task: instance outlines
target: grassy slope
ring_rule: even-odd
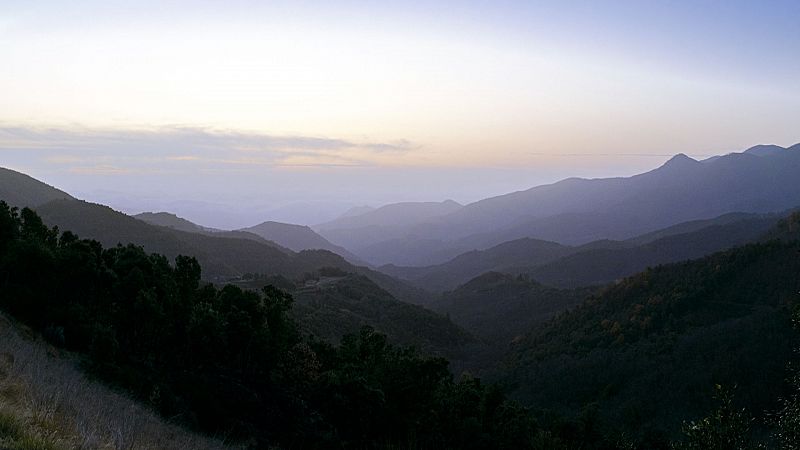
[[[135,449],[216,449],[227,448],[223,441],[193,433],[165,422],[146,407],[86,377],[78,368],[79,359],[49,345],[26,327],[19,325],[0,315],[0,448],[21,450],[82,448]]]

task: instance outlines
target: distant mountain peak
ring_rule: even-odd
[[[683,153],[679,153],[668,160],[661,168],[671,168],[673,167],[678,168],[691,167],[701,163],[698,161],[690,157]]]
[[[153,225],[161,226],[183,231],[192,232],[207,232],[220,231],[214,229],[205,227],[194,223],[173,213],[167,212],[144,212],[133,216],[133,217]]]
[[[359,216],[375,210],[376,208],[370,206],[364,205],[362,206],[356,206],[349,209],[339,216],[339,218]]]
[[[771,156],[778,153],[785,152],[786,148],[775,145],[756,145],[744,151],[743,153],[759,156]]]

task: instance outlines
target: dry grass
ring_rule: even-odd
[[[175,425],[167,423],[153,412],[127,397],[101,384],[90,380],[78,369],[76,357],[56,350],[27,329],[0,315],[0,449],[29,450],[62,449],[216,449],[227,448],[223,440],[195,434]]]

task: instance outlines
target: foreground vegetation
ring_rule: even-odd
[[[99,243],[46,227],[32,210],[17,211],[0,201],[0,308],[39,331],[54,346],[79,352],[89,373],[125,390],[170,421],[226,438],[239,445],[263,448],[625,448],[683,447],[688,448],[751,448],[757,442],[779,448],[796,448],[798,428],[797,383],[773,383],[776,373],[782,376],[793,345],[789,314],[796,302],[799,244],[791,239],[749,246],[694,262],[655,269],[616,285],[516,342],[506,382],[537,408],[531,411],[506,398],[499,388],[467,375],[455,380],[445,359],[426,356],[413,348],[392,346],[385,336],[368,327],[342,337],[337,345],[303,334],[291,314],[293,298],[271,284],[257,291],[229,285],[221,287],[200,283],[200,264],[192,257],[178,256],[175,263],[132,245],[104,249]],[[31,416],[17,403],[5,403],[1,412],[4,444],[48,437],[47,433],[21,424]],[[87,401],[85,411],[109,411],[91,401],[77,390],[61,390],[66,400],[53,401],[60,414],[77,424],[92,420],[76,405]],[[715,383],[740,386],[732,395],[721,387],[715,402],[709,392]],[[93,446],[68,440],[44,440],[42,445]],[[663,392],[673,392],[674,401],[661,403],[658,381]],[[655,422],[667,431],[641,434]],[[700,359],[681,363],[688,354],[699,355]],[[98,441],[108,442],[110,435],[97,432]],[[751,414],[761,417],[769,409],[768,417],[755,423]],[[765,377],[759,384],[754,371]],[[131,447],[111,442],[113,448]]]
[[[98,243],[47,227],[29,208],[19,212],[0,202],[0,307],[43,333],[51,343],[88,355],[88,366],[95,375],[123,387],[170,419],[209,432],[222,433],[257,446],[316,447],[374,447],[397,446],[477,448],[515,448],[533,442],[542,434],[523,408],[506,400],[498,390],[468,376],[454,381],[445,359],[425,357],[412,348],[398,348],[388,344],[385,337],[369,328],[342,338],[339,347],[302,335],[287,314],[293,303],[290,295],[269,285],[257,293],[229,285],[222,288],[200,283],[200,266],[194,258],[179,256],[172,267],[164,256],[149,254],[133,245],[105,249]]]
[[[58,349],[47,343],[28,328],[0,315],[0,449],[36,450],[80,448],[85,449],[222,449],[230,446],[221,440],[192,433],[180,427],[168,424],[150,409],[124,395],[88,378],[79,368],[81,358]]]

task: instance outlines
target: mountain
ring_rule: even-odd
[[[509,344],[513,339],[522,337],[529,331],[560,313],[581,303],[591,291],[587,289],[577,290],[563,290],[542,285],[525,276],[488,272],[471,280],[467,283],[450,292],[445,293],[441,298],[430,305],[433,310],[446,315],[455,323],[477,336],[493,344]]]
[[[162,254],[171,260],[180,254],[196,256],[203,267],[205,279],[218,280],[239,276],[244,273],[278,273],[295,276],[303,273],[302,262],[299,255],[287,253],[275,246],[249,239],[209,235],[153,225],[116,211],[106,206],[75,200],[57,200],[38,206],[36,211],[47,225],[56,225],[63,230],[69,230],[83,237],[94,239],[107,247],[130,243],[141,245],[148,251]]]
[[[729,213],[710,219],[688,221],[662,229],[647,233],[623,241],[630,246],[635,245],[642,245],[670,236],[689,233],[713,226],[723,226],[751,219],[769,218],[769,215],[763,215],[752,213]],[[787,215],[789,213],[776,213],[770,220],[776,221],[780,217]]]
[[[179,231],[202,234],[207,236],[233,238],[250,240],[265,244],[278,249],[286,253],[291,253],[291,250],[271,240],[266,239],[254,233],[240,230],[229,231],[206,227],[196,224],[188,220],[171,213],[163,212],[156,213],[146,212],[131,216],[137,219],[153,225]]]
[[[293,314],[306,331],[332,342],[337,342],[345,334],[357,333],[364,325],[368,325],[385,334],[396,344],[413,345],[428,354],[443,355],[451,359],[466,359],[465,351],[472,350],[478,344],[473,337],[443,316],[422,307],[398,301],[393,296],[365,276],[327,271],[324,275],[315,276],[300,283],[290,290],[295,299]]]
[[[757,145],[746,150],[742,153],[750,154],[758,156],[771,156],[782,152],[786,150],[785,148],[775,145]]]
[[[520,268],[510,269],[512,273],[522,272],[547,285],[565,288],[604,284],[612,282],[654,266],[697,258],[719,251],[754,241],[775,225],[779,217],[774,215],[764,215],[721,225],[713,225],[691,232],[666,236],[638,246],[615,248],[592,248],[579,251],[554,261],[529,269]]]
[[[151,212],[144,212],[139,214],[133,215],[133,217],[151,224],[170,228],[181,231],[194,232],[201,232],[205,233],[210,232],[217,232],[222,230],[204,227],[171,213],[165,212],[159,212],[155,213]]]
[[[365,205],[363,206],[359,206],[353,207],[349,209],[339,216],[337,219],[342,218],[357,216],[359,216],[375,210],[375,208],[370,206]]]
[[[41,182],[27,175],[15,171],[0,167],[0,198],[10,205],[20,207],[35,207],[53,200],[60,199],[72,199],[70,195],[56,188]]]
[[[406,229],[454,212],[462,208],[460,204],[451,200],[442,202],[409,202],[390,204],[356,215],[346,215],[332,221],[317,225],[313,228],[327,239],[352,251],[358,256],[362,254],[354,249],[366,247],[372,244],[397,237],[406,237]]]
[[[357,264],[364,264],[357,257],[342,247],[333,244],[307,226],[296,225],[270,221],[267,221],[255,226],[238,230],[245,232],[252,233],[296,252],[304,250],[320,249],[330,251],[339,255],[351,262]]]
[[[634,274],[650,266],[695,258],[756,240],[777,222],[781,216],[743,213],[732,213],[708,220],[686,222],[624,241],[601,240],[578,246],[565,246],[557,243],[526,238],[514,240],[485,250],[475,250],[462,254],[446,263],[423,267],[381,266],[379,270],[395,277],[408,281],[421,288],[433,292],[440,292],[450,290],[485,272],[492,271],[527,275],[544,284],[564,288],[603,284]]]
[[[424,222],[387,228],[363,227],[357,232],[350,230],[323,230],[323,235],[334,243],[342,245],[372,264],[427,265],[445,262],[452,257],[448,250],[454,245],[475,240],[471,249],[484,249],[500,243],[526,237],[557,242],[566,245],[579,245],[602,239],[623,240],[684,222],[711,218],[734,212],[762,213],[783,211],[800,204],[800,183],[796,182],[800,169],[800,144],[780,151],[759,150],[748,153],[733,153],[702,163],[682,154],[674,157],[657,169],[630,177],[591,179],[570,178],[562,181],[471,203],[448,214],[433,217]],[[426,245],[413,247],[417,241],[424,241]]]
[[[798,337],[791,324],[790,310],[798,304],[800,261],[800,235],[792,224],[800,223],[800,216],[782,224],[784,230],[795,229],[784,241],[773,240],[744,246],[692,261],[656,267],[614,284],[577,307],[538,327],[516,342],[499,377],[512,390],[514,397],[526,404],[553,414],[576,415],[590,407],[596,427],[612,427],[631,436],[660,441],[679,428],[685,418],[699,417],[709,409],[714,384],[736,388],[735,398],[753,412],[776,409],[776,399],[786,395],[786,365],[793,357]]]
[[[407,280],[424,289],[434,292],[440,292],[452,289],[463,283],[486,272],[495,271],[503,271],[512,267],[527,266],[536,266],[550,262],[575,252],[574,248],[551,242],[527,238],[523,238],[501,244],[486,250],[474,250],[460,255],[445,263],[433,266],[421,267],[405,267],[392,265],[380,266],[380,271],[401,279]]]
[[[207,234],[181,231],[149,224],[104,206],[76,200],[57,200],[37,207],[36,211],[49,226],[57,225],[60,229],[73,231],[80,236],[97,240],[106,247],[130,242],[142,246],[148,251],[162,254],[171,260],[180,255],[194,255],[203,266],[203,278],[214,281],[224,281],[240,277],[245,274],[274,274],[294,279],[326,267],[331,267],[367,276],[400,300],[412,303],[426,303],[428,294],[421,291],[389,276],[364,267],[354,266],[338,255],[326,250],[306,250],[296,253],[249,233],[241,232],[227,232]]]
[[[416,224],[432,218],[449,214],[462,208],[460,204],[452,200],[448,200],[441,202],[404,202],[391,204],[369,210],[359,209],[365,212],[355,215],[351,209],[349,213],[332,221],[317,225],[315,228],[319,230],[331,230],[354,229],[377,226],[403,226]]]

